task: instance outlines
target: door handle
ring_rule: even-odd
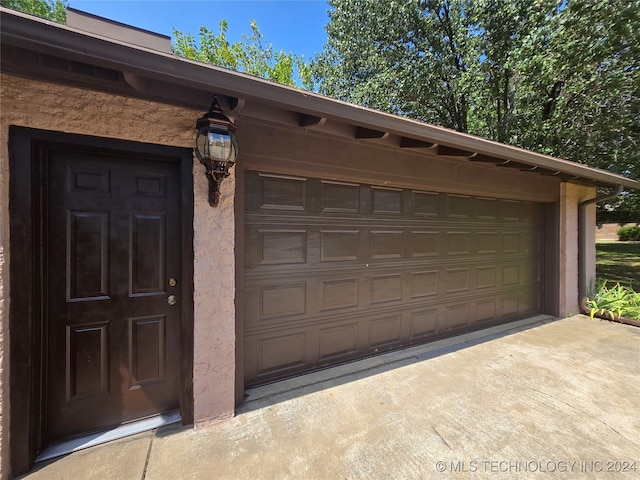
[[[169,295],[167,298],[167,303],[172,306],[176,304],[177,303],[177,299],[176,295]]]

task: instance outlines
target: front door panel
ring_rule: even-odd
[[[180,257],[180,224],[179,165],[173,163],[60,149],[48,151],[45,254],[46,298],[45,326],[46,392],[46,436],[48,442],[175,409],[179,407]],[[178,300],[170,306],[169,296]]]

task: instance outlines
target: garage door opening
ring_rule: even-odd
[[[517,320],[540,313],[543,309],[544,247],[544,205],[540,203],[448,193],[253,172],[245,172],[244,358],[246,386],[253,386],[410,345]]]

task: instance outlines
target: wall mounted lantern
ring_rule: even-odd
[[[230,119],[223,114],[217,99],[215,97],[208,112],[197,120],[196,127],[197,132],[196,141],[196,154],[199,160],[206,168],[206,173],[209,183],[209,202],[211,206],[217,206],[219,201],[221,183],[224,178],[229,176],[229,170],[234,166],[238,153],[238,145],[235,133],[237,127]]]

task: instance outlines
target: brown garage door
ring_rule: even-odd
[[[516,319],[540,312],[542,303],[543,233],[543,206],[535,203],[295,177],[247,172],[245,179],[245,384],[253,385],[380,352]]]

